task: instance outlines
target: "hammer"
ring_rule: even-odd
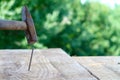
[[[27,7],[25,5],[22,9],[22,21],[15,21],[11,20],[13,21],[7,20],[0,20],[0,30],[24,30],[25,32],[28,44],[34,44],[37,40],[36,29],[35,31],[34,23],[32,19],[31,15]],[[34,50],[32,47],[32,51],[29,64],[28,71],[30,70],[31,63],[33,54],[33,50]]]
[[[35,31],[34,23],[32,19],[31,15],[27,7],[25,5],[22,9],[22,21],[14,21],[4,20],[0,20],[0,30],[24,30],[25,32],[28,43],[28,44],[32,44],[36,42],[37,40],[36,29]]]

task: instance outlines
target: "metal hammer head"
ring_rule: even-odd
[[[32,44],[36,42],[37,41],[37,37],[35,28],[34,23],[32,19],[31,15],[27,7],[25,5],[22,9],[22,21],[24,21],[25,22],[27,26],[27,30],[25,30],[26,37],[28,42],[28,44]]]

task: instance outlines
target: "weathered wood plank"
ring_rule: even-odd
[[[33,57],[33,60],[31,66],[31,71],[28,71],[28,67],[29,61],[31,50],[0,50],[0,80],[98,80],[90,74],[89,73],[88,71],[81,66],[63,51],[60,49],[47,49],[45,50],[35,50]]]
[[[110,57],[73,57],[78,63],[87,69],[93,74],[99,78],[101,80],[120,80],[120,64],[117,63],[120,62],[120,57],[112,57],[108,56]]]
[[[44,56],[48,58],[51,64],[63,75],[66,80],[98,80],[95,78],[91,75],[90,75],[88,71],[81,66],[69,56],[63,51],[59,49],[54,50],[49,51],[47,50],[48,51],[43,51],[41,52]],[[50,54],[51,51],[52,54]]]

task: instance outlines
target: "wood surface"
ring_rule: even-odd
[[[63,50],[59,49],[53,49],[37,50],[37,48],[34,52],[33,58],[31,66],[31,70],[29,71],[28,72],[28,67],[29,61],[31,50],[25,50],[21,49],[23,50],[0,50],[0,80],[98,80],[98,79],[82,66],[77,63],[76,61],[66,54]],[[116,73],[115,75],[117,75]]]
[[[114,57],[110,56],[104,57],[106,56],[102,57],[71,57],[75,60],[82,66],[87,70],[94,76],[99,80],[120,80],[120,57],[118,57],[112,56]]]

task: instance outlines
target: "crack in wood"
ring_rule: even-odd
[[[86,67],[79,63],[83,68],[87,70],[90,74],[98,80],[99,80],[101,79],[94,74],[88,69]]]

